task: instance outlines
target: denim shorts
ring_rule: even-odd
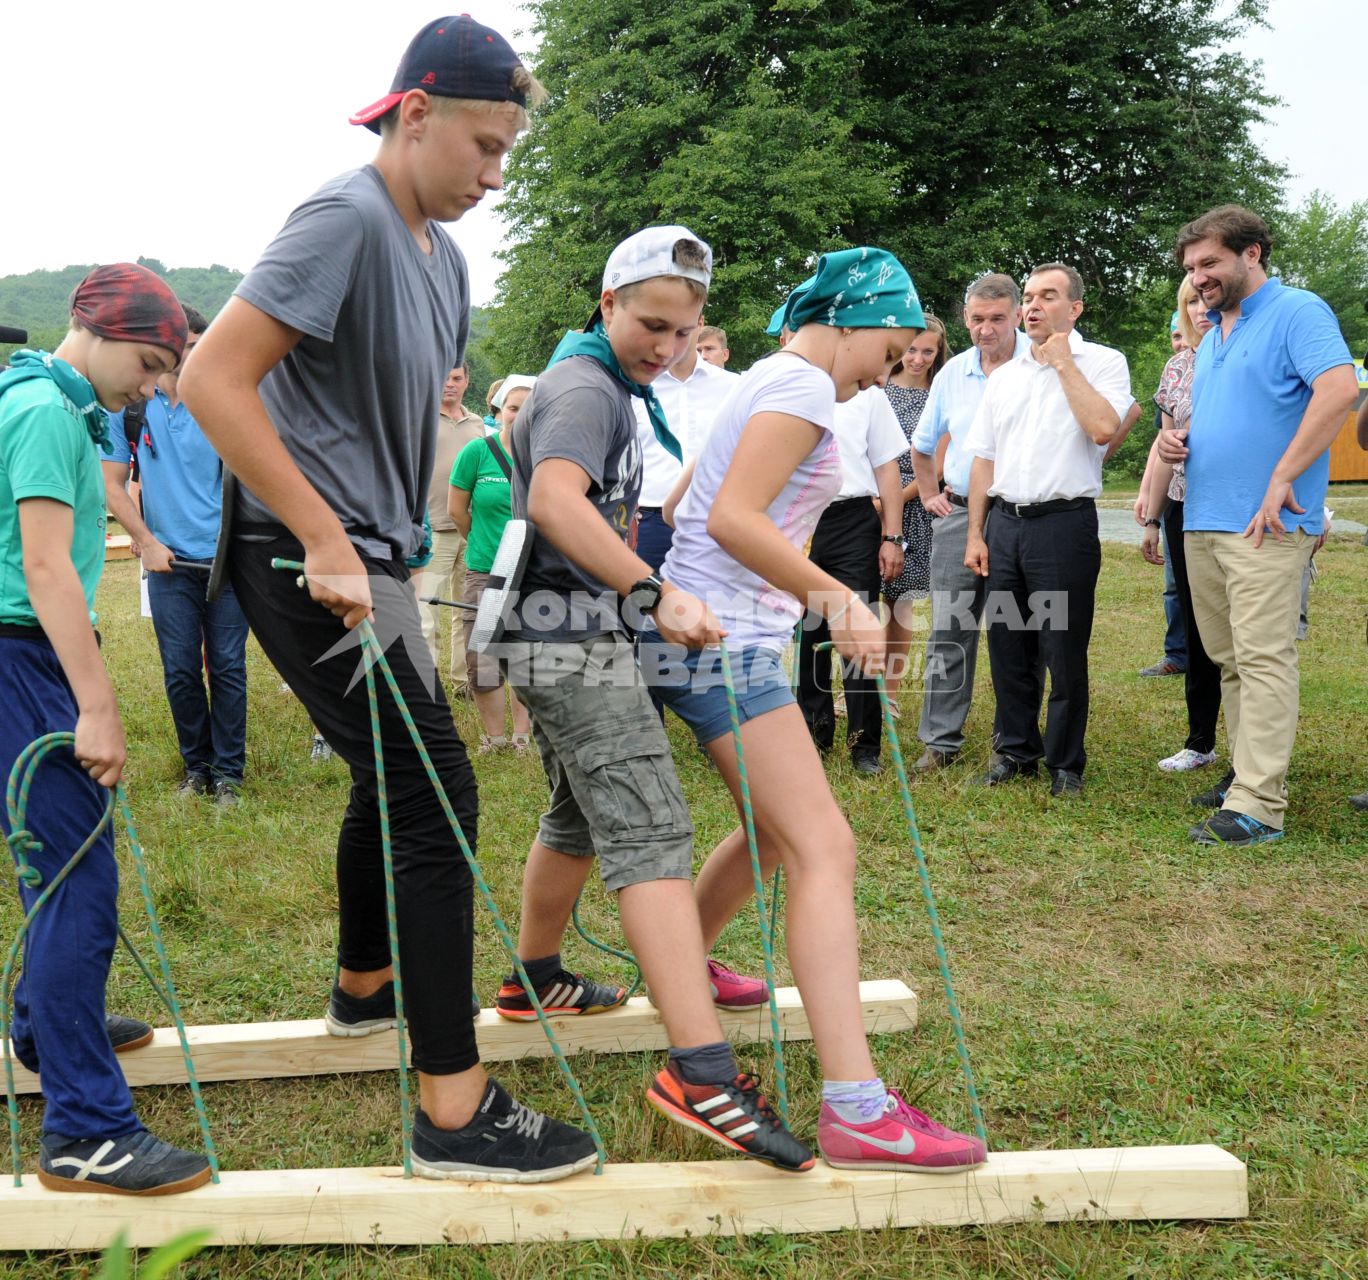
[[[719,649],[688,650],[666,642],[655,632],[647,632],[640,638],[639,659],[643,675],[656,698],[681,718],[694,733],[699,745],[705,745],[731,732],[731,720]],[[796,701],[778,651],[756,646],[729,653],[730,663],[740,724]]]
[[[538,840],[549,849],[572,856],[598,856],[602,880],[610,891],[653,880],[692,877],[693,830],[663,728],[636,667],[631,644],[623,635],[606,635],[579,642],[507,642],[501,647],[509,682],[531,714],[534,736],[550,786],[550,799],[539,825]]]

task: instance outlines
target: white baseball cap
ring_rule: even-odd
[[[710,284],[712,269],[712,249],[688,228],[680,225],[645,227],[617,245],[610,256],[603,275],[603,289],[611,289],[657,277],[672,276],[694,280],[706,287]],[[701,267],[676,263],[673,256],[674,245],[681,239],[693,240],[703,246],[706,264]]]

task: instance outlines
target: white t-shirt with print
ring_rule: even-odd
[[[795,597],[770,585],[723,550],[707,532],[708,516],[746,424],[759,413],[777,413],[801,418],[822,429],[821,439],[790,476],[768,510],[769,517],[793,546],[803,549],[821,515],[838,492],[841,481],[841,460],[834,435],[835,387],[829,375],[794,354],[779,351],[755,364],[739,381],[719,411],[714,428],[698,456],[691,484],[676,510],[673,546],[662,568],[662,577],[708,603],[727,634],[728,649],[734,653],[748,647],[784,648],[804,610]]]

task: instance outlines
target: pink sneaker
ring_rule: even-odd
[[[765,980],[743,976],[710,958],[707,965],[713,1001],[718,1008],[732,1010],[745,1010],[767,1002],[768,996]]]
[[[829,1105],[823,1104],[820,1115],[818,1145],[827,1164],[839,1168],[954,1173],[985,1163],[987,1156],[985,1145],[976,1137],[952,1131],[905,1103],[897,1092],[889,1089],[889,1102],[884,1114],[871,1122],[856,1124],[844,1122]]]

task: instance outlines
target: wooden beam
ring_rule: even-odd
[[[47,1191],[31,1176],[24,1188],[0,1188],[0,1250],[88,1250],[102,1248],[123,1228],[133,1246],[152,1247],[191,1227],[210,1227],[217,1245],[249,1245],[498,1243],[748,1233],[783,1233],[1037,1221],[1227,1219],[1247,1216],[1246,1166],[1215,1145],[995,1153],[979,1171],[950,1175],[839,1171],[822,1164],[806,1175],[781,1174],[748,1161],[608,1165],[601,1177],[586,1172],[556,1183],[526,1186],[405,1180],[393,1168],[224,1173],[221,1183],[176,1196],[145,1198]]]
[[[322,1019],[254,1024],[205,1025],[187,1028],[198,1077],[202,1082],[299,1076],[394,1069],[397,1062],[396,1036],[392,1031],[355,1039],[328,1036]],[[634,997],[622,1008],[598,1015],[552,1019],[554,1031],[566,1054],[632,1052],[665,1049],[669,1044],[658,1012],[645,997]],[[481,1059],[489,1062],[550,1055],[549,1045],[538,1024],[513,1023],[486,1009],[476,1022]],[[868,1032],[895,1033],[914,1029],[917,1022],[917,996],[903,983],[894,979],[860,983],[864,1026]],[[158,1028],[150,1045],[118,1056],[131,1086],[186,1082],[186,1076],[179,1041],[173,1028]],[[768,1006],[745,1012],[718,1010],[725,1033],[737,1044],[767,1040],[770,1034]],[[811,1029],[796,988],[777,988],[781,1033],[786,1040],[811,1040]],[[15,1063],[16,1090],[21,1093],[38,1092],[38,1078]]]

